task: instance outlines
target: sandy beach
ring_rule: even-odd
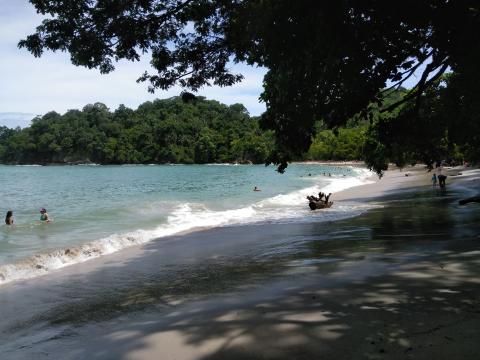
[[[480,318],[480,209],[478,203],[460,207],[457,200],[477,194],[479,187],[478,172],[468,170],[459,176],[448,176],[446,192],[431,187],[430,173],[418,165],[409,169],[388,171],[380,181],[372,176],[372,183],[331,195],[336,207],[353,201],[369,205],[368,211],[354,218],[322,223],[265,224],[216,228],[165,238],[54,272],[44,277],[12,283],[0,288],[0,349],[3,359],[237,359],[477,359],[480,348],[477,341]]]

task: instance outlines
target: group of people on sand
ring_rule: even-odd
[[[45,208],[41,208],[40,211],[40,221],[43,222],[51,222],[51,220]],[[8,225],[12,225],[14,224],[13,211],[9,210],[6,215],[5,220],[5,224]]]
[[[307,200],[315,202],[323,202],[326,204],[328,204],[330,196],[333,194],[331,193],[330,192],[327,196],[324,192],[319,192],[318,197],[311,195],[306,197],[307,199]]]

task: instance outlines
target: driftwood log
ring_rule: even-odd
[[[480,196],[475,196],[473,197],[472,197],[460,200],[459,203],[460,205],[464,205],[473,202],[480,202]]]
[[[326,203],[323,201],[310,201],[309,204],[310,209],[313,210],[319,209],[330,208],[333,204],[333,202],[330,202]]]

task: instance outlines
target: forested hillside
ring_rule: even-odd
[[[92,162],[104,164],[141,163],[199,163],[222,162],[243,162],[264,163],[273,146],[273,132],[260,130],[257,119],[250,116],[243,105],[237,104],[229,106],[199,97],[194,101],[185,104],[179,96],[174,98],[143,103],[136,111],[123,106],[112,112],[104,105],[100,103],[85,106],[82,110],[70,110],[62,116],[54,111],[34,119],[30,127],[23,129],[0,128],[0,162],[5,163],[35,164],[60,163]]]
[[[71,110],[63,115],[54,112],[50,112],[41,117],[33,119],[31,126],[23,129],[11,129],[0,126],[0,162],[7,164],[70,164],[91,162],[103,164],[182,163],[186,164],[199,163],[231,162],[250,163],[265,163],[275,147],[274,133],[259,128],[259,119],[249,115],[245,107],[239,103],[229,106],[197,96],[194,100],[184,102],[180,96],[173,98],[142,103],[135,111],[122,105],[112,113],[104,104],[98,103],[86,106],[81,110]],[[352,120],[346,128],[341,128],[336,135],[330,130],[322,130],[321,121],[315,138],[308,152],[295,160],[361,160],[363,156],[363,148],[367,124],[361,121],[357,122]]]
[[[31,127],[12,129],[0,126],[0,162],[6,164],[70,164],[90,162],[105,164],[180,163],[189,164],[236,162],[243,163],[269,163],[271,154],[276,151],[275,132],[261,128],[258,117],[251,117],[245,107],[239,104],[228,106],[215,101],[193,96],[189,101],[178,97],[142,103],[135,111],[122,105],[113,112],[101,103],[86,106],[81,110],[71,110],[62,115],[52,112],[33,119]],[[443,84],[455,81],[456,77],[450,76],[438,81],[438,85],[423,98],[429,109],[420,113],[410,111],[411,104],[407,103],[381,115],[378,104],[373,104],[370,118],[358,114],[346,121],[344,126],[331,130],[320,118],[317,122],[309,151],[292,160],[363,160],[373,168],[385,168],[390,161],[402,166],[419,162],[430,164],[439,159],[478,161],[478,148],[475,142],[468,142],[466,134],[478,134],[477,128],[472,126],[454,130],[453,120],[458,121],[463,115],[453,107],[438,106],[439,96],[453,98],[449,103],[457,104],[461,101],[456,98],[451,85],[449,92]],[[407,90],[402,88],[385,93],[381,106],[386,107],[400,100],[407,94]],[[479,113],[473,108],[464,118]]]

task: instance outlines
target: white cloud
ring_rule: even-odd
[[[0,0],[0,56],[2,63],[0,70],[1,85],[0,90],[0,112],[18,112],[40,114],[53,110],[62,113],[69,109],[80,108],[89,103],[102,102],[113,110],[121,104],[134,108],[148,100],[171,97],[179,94],[181,89],[177,87],[166,91],[158,91],[153,95],[147,92],[147,84],[137,84],[136,79],[146,70],[150,70],[149,59],[144,58],[138,63],[122,62],[116,65],[116,69],[112,74],[102,75],[97,71],[75,66],[71,64],[68,54],[62,53],[46,53],[40,58],[35,58],[24,49],[17,49],[18,41],[34,31],[35,27],[41,22],[41,18],[26,0]],[[258,115],[265,110],[264,104],[258,102],[258,97],[262,90],[262,81],[265,69],[254,68],[239,64],[232,69],[246,76],[242,83],[227,88],[207,87],[199,91],[199,95],[228,104],[243,103],[252,115]]]
[[[0,126],[6,126],[10,128],[23,127],[21,128],[26,127],[30,125],[31,120],[35,117],[35,114],[27,113],[23,113],[17,112],[19,113],[0,113]]]

